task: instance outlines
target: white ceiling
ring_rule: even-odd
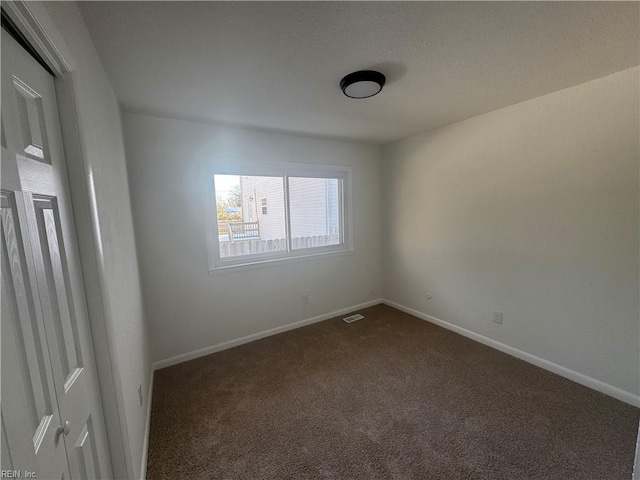
[[[194,120],[220,122],[381,143],[401,138],[577,84],[640,64],[640,5],[636,2],[507,2],[503,3],[439,2],[83,2],[80,8],[123,110]],[[387,75],[387,84],[379,96],[364,100],[347,99],[337,86],[342,76],[358,69],[377,69]]]

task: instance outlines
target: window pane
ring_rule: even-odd
[[[341,244],[341,203],[340,188],[341,180],[333,178],[319,178],[289,177],[290,217],[292,250],[333,245]]]
[[[216,205],[220,251],[221,258],[225,258],[249,255],[265,254],[287,250],[286,239],[284,189],[284,177],[221,175],[214,175],[216,195]]]

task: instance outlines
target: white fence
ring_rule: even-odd
[[[272,252],[286,251],[287,247],[286,243],[286,239],[262,240],[254,240],[238,241],[220,244],[220,254],[221,258],[243,255],[249,255]],[[297,249],[319,247],[329,245],[335,245],[339,243],[340,239],[338,234],[333,234],[329,235],[323,235],[292,238],[292,249]]]

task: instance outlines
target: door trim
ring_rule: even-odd
[[[17,27],[6,12],[3,7],[1,10],[2,27],[9,35],[39,63],[51,76],[55,77],[56,76],[39,54],[35,50],[32,46],[24,37],[24,36]]]
[[[69,64],[61,54],[32,11],[32,8],[23,0],[9,1],[3,3],[3,8],[9,18],[23,37],[25,41],[29,43],[32,49],[38,54],[55,76],[61,76],[72,71]]]
[[[55,85],[70,194],[91,333],[103,416],[105,423],[109,451],[114,478],[137,478],[133,465],[125,416],[124,401],[120,372],[113,360],[116,356],[113,325],[113,316],[109,306],[104,260],[97,211],[97,202],[93,185],[93,174],[81,141],[81,128],[76,107],[74,83],[76,62],[66,46],[65,40],[56,27],[43,6],[22,0],[3,1],[3,9],[20,33],[53,72]]]

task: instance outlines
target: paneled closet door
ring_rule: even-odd
[[[111,471],[87,314],[68,191],[53,78],[3,30],[2,35],[2,265],[3,269],[2,300],[2,469],[38,472],[38,478],[110,478]]]
[[[35,276],[36,270],[29,247],[25,247],[25,232],[28,231],[24,198],[22,193],[3,188],[0,198],[1,202],[2,283],[1,324],[2,337],[1,354],[2,378],[1,386],[2,404],[2,470],[19,470],[25,477],[28,472],[36,472],[40,478],[70,478],[64,442],[57,427],[62,424],[58,408],[51,365]],[[4,169],[6,152],[3,147],[3,187],[9,187]]]

